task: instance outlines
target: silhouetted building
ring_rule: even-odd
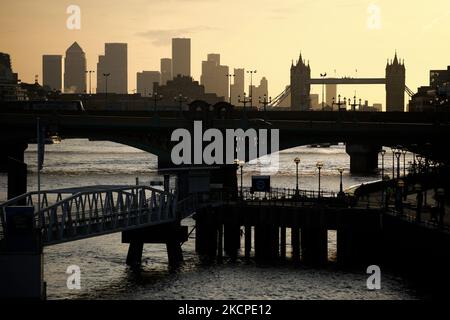
[[[172,38],[172,75],[175,79],[178,75],[191,77],[191,39],[187,38]]]
[[[234,69],[234,82],[231,86],[231,93],[230,91],[231,99],[231,104],[235,105],[239,105],[238,101],[238,97],[239,95],[242,99],[243,98],[245,90],[245,69],[241,68],[237,68],[239,69]]]
[[[317,111],[322,110],[322,107],[320,103],[319,102],[319,94],[310,94],[310,98],[311,108],[312,110]]]
[[[393,61],[387,63],[386,68],[386,111],[389,112],[395,111],[400,112],[404,112],[405,98],[405,67],[403,62],[399,62],[398,58],[396,53]]]
[[[333,102],[334,101],[332,100],[337,98],[337,85],[335,84],[329,84],[325,85],[326,102],[325,103],[326,106],[331,106]]]
[[[260,81],[260,82],[259,86],[254,86],[256,85],[249,86],[249,96],[251,93],[253,102],[252,103],[253,106],[259,106],[259,99],[263,100],[264,98],[264,94],[269,100],[268,93],[268,82],[267,80],[264,76]]]
[[[138,93],[145,97],[146,96],[153,94],[153,91],[154,83],[160,84],[161,75],[160,72],[156,71],[145,71],[141,72],[137,72],[137,92]]]
[[[99,61],[97,65],[97,93],[106,92],[106,83],[105,74],[109,74],[107,81],[108,88],[107,89],[108,93],[113,93],[124,94],[128,93],[128,64],[127,43],[105,43],[105,55],[99,56]]]
[[[25,100],[26,98],[24,90],[22,90],[18,84],[19,81],[17,73],[14,73],[12,69],[11,62],[9,54],[3,53],[0,52],[0,101],[6,101]]]
[[[173,79],[172,72],[172,59],[168,58],[162,58],[160,62],[160,66],[161,78],[160,82],[163,86],[164,85],[169,81]]]
[[[77,42],[75,42],[67,49],[65,59],[64,84],[64,93],[86,93],[86,58],[84,52]]]
[[[449,86],[450,82],[450,66],[448,66],[446,70],[430,70],[430,86],[434,88],[443,87]]]
[[[52,90],[58,91],[62,91],[62,55],[43,55],[43,86],[48,86]]]
[[[292,62],[291,69],[291,74],[290,78],[291,88],[291,109],[295,110],[306,111],[310,110],[310,88],[311,70],[308,62],[307,65],[303,59],[300,53],[299,59],[296,65]]]
[[[229,87],[228,82],[229,80],[227,76],[229,73],[229,67],[220,65],[220,54],[208,54],[207,61],[202,61],[202,73],[200,81],[205,88],[205,93],[215,93],[217,96],[222,97],[226,100],[228,100],[229,94]]]
[[[202,100],[210,104],[214,104],[218,102],[224,101],[224,98],[220,97],[213,93],[205,93],[205,89],[204,86],[199,84],[198,81],[194,81],[192,77],[182,76],[178,76],[170,81],[168,81],[166,85],[162,85],[154,84],[154,91],[163,96],[163,100],[157,103],[158,105],[165,106],[170,106],[175,107],[179,106],[179,102],[175,101],[175,98],[179,97],[180,93],[184,97],[186,97],[190,101],[198,100]]]

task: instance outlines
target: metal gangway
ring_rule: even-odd
[[[8,227],[5,220],[7,208],[25,206],[34,208],[34,227],[42,232],[42,241],[44,246],[83,239],[102,235],[156,225],[174,222],[185,218],[193,214],[198,204],[196,197],[191,196],[180,201],[177,196],[177,191],[170,192],[147,186],[95,186],[42,191],[38,192],[30,192],[0,204],[0,240],[4,239],[5,232]]]

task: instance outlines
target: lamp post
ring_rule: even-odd
[[[157,102],[162,100],[163,98],[163,96],[162,95],[158,95],[158,93],[154,92],[156,93],[151,94],[150,96],[153,101],[154,107],[154,113],[156,116],[157,112]]]
[[[108,77],[112,74],[108,73],[103,73],[103,75],[105,78],[105,107],[107,108],[108,91]]]
[[[445,190],[442,188],[438,188],[436,192],[436,197],[438,201],[439,219],[439,226],[441,226],[441,228],[444,224],[445,208]]]
[[[406,149],[402,149],[403,161],[403,176],[406,177],[406,157],[407,151]]]
[[[384,202],[384,187],[385,189],[384,182],[384,157],[386,153],[386,150],[382,149],[380,152],[382,158],[382,162],[381,179],[381,199],[382,205]]]
[[[397,179],[401,178],[400,177],[400,158],[402,154],[403,153],[399,150],[398,149],[395,153],[395,156],[397,160]]]
[[[243,201],[243,168],[244,164],[242,161],[239,163],[240,171],[240,178],[241,190],[240,194],[241,192],[241,198]]]
[[[268,101],[267,99],[267,95],[265,94],[264,93],[263,99],[262,101],[260,96],[259,99],[259,103],[263,105],[264,111],[264,120],[266,120],[267,105],[269,105],[272,101],[271,97],[270,96]]]
[[[332,109],[333,112],[333,106],[336,105],[338,106],[338,110],[340,113],[341,109],[341,106],[345,104],[346,104],[346,98],[344,98],[344,102],[341,101],[341,96],[339,93],[338,97],[338,101],[336,104],[335,99],[333,96]]]
[[[344,194],[343,189],[343,176],[344,168],[338,168],[338,172],[340,173],[340,187],[339,196],[341,196],[341,198]]]
[[[249,96],[250,102],[250,108],[252,108],[253,104],[252,106],[253,96],[253,87],[252,82],[253,74],[255,74],[258,72],[255,70],[251,70],[246,72],[250,74],[251,81],[250,84],[250,98]]]
[[[182,97],[184,96],[180,93],[177,97],[174,98],[175,101],[179,103],[180,117],[183,117],[183,102],[187,102],[188,100],[188,98],[186,97]]]
[[[321,170],[323,167],[323,162],[320,161],[316,163],[316,166],[319,172],[318,177],[318,197],[320,200],[321,188]]]
[[[351,108],[352,111],[356,111],[356,106],[358,106],[358,104],[356,102],[356,96],[352,97],[354,98],[353,104],[352,105],[350,98],[349,101],[350,103],[349,104]],[[361,102],[361,99],[360,100]]]
[[[420,184],[416,184],[414,187],[414,188],[417,193],[416,199],[417,203],[416,208],[416,222],[420,223],[421,221],[421,215],[423,204],[423,197],[422,188]]]
[[[327,73],[325,72],[324,74],[320,73],[320,75],[322,78],[322,111],[324,111],[324,90],[325,80],[324,82],[326,75],[327,77]]]
[[[250,102],[251,104],[251,99],[246,97],[246,93],[244,91],[244,96],[242,100],[241,101],[241,97],[242,96],[238,95],[238,103],[242,103],[243,105],[243,110],[244,114],[246,110],[246,105]]]
[[[403,180],[398,180],[397,184],[396,201],[396,206],[398,211],[400,215],[403,215],[403,209],[402,192],[405,185],[405,184]]]
[[[296,165],[296,191],[295,195],[298,196],[299,194],[299,169],[298,171],[299,165],[301,161],[299,157],[296,157],[294,160],[294,161]]]
[[[229,103],[231,104],[232,97],[231,88],[231,78],[234,78],[235,76],[235,74],[227,74],[226,76],[228,80],[229,90]]]

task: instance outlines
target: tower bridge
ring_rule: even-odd
[[[303,59],[301,53],[296,64],[292,63],[290,71],[290,80],[291,108],[294,110],[306,111],[310,109],[311,105],[310,97],[311,85],[358,85],[362,84],[371,85],[385,85],[386,93],[386,111],[391,112],[393,111],[404,112],[405,100],[405,91],[409,92],[405,83],[405,68],[404,61],[400,61],[395,53],[394,59],[387,62],[385,70],[385,78],[353,78],[349,77],[339,78],[311,78],[311,68],[308,62]],[[285,97],[287,94],[279,96]]]

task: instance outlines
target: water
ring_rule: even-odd
[[[169,271],[165,245],[149,244],[144,245],[143,266],[140,274],[131,271],[125,264],[128,246],[121,243],[120,233],[48,247],[44,249],[45,277],[48,299],[415,299],[420,297],[416,292],[409,288],[402,279],[387,273],[382,272],[382,290],[369,291],[366,286],[367,276],[364,269],[351,272],[338,271],[333,264],[321,269],[295,267],[290,263],[266,266],[243,262],[239,260],[235,263],[226,260],[222,265],[210,264],[200,261],[194,250],[194,232],[188,242],[183,245],[185,262],[181,268],[175,271]],[[157,158],[150,154],[128,147],[108,142],[90,142],[86,140],[67,140],[58,145],[46,146],[45,167],[42,173],[42,189],[103,184],[134,184],[137,176],[142,184],[153,180],[162,180],[157,175]],[[378,176],[357,176],[349,174],[349,158],[343,145],[326,148],[316,148],[300,147],[280,152],[280,171],[271,178],[273,187],[295,188],[295,166],[293,159],[297,156],[301,157],[300,172],[300,189],[317,189],[318,177],[315,165],[317,161],[323,161],[322,188],[331,191],[338,191],[340,178],[337,168],[344,168],[343,182],[344,188],[378,179]],[[28,190],[36,190],[36,148],[31,144],[25,155],[29,171]],[[73,264],[81,268],[81,290],[68,290],[66,284],[67,278],[66,269]],[[259,173],[259,165],[245,165],[244,170],[244,185],[249,185],[252,175]],[[329,231],[329,257],[332,262],[336,255],[336,234]],[[6,199],[7,182],[6,174],[1,174],[0,179],[0,202]],[[392,172],[392,155],[385,157],[386,172]],[[194,224],[192,218],[183,222],[191,229]],[[407,162],[412,157],[407,155]],[[288,256],[291,250],[287,247]]]

